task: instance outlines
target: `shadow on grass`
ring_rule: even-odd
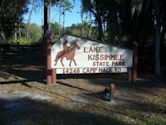
[[[45,84],[46,82],[43,80],[45,79],[44,76],[45,73],[41,70],[40,71],[24,70],[19,70],[11,69],[6,71],[4,71],[15,76],[15,77],[19,77],[23,78],[20,80],[17,78],[14,79],[16,80],[7,80],[7,77],[10,77],[10,75],[8,76],[5,74],[1,74],[1,77],[6,79],[6,81],[1,81],[0,84],[13,84],[20,83],[24,85],[29,82],[37,82]]]
[[[131,82],[127,81],[128,80],[124,78],[120,79],[117,79],[119,78],[115,76],[118,75],[117,73],[116,75],[112,75],[115,77],[109,77],[108,79],[106,78],[101,78],[89,79],[91,84],[97,85],[97,84],[105,86],[109,88],[111,83],[116,84],[114,85],[118,88],[122,88],[123,90],[123,88],[131,90],[138,90],[139,92],[148,93],[153,93],[150,91],[146,91],[149,89],[164,88],[166,88],[166,86],[165,82],[162,83],[154,80],[150,80],[144,81],[138,80],[135,82]]]
[[[35,81],[36,81],[44,84],[45,82],[44,83],[45,76],[44,78],[45,74],[44,69],[34,70],[20,70],[16,69],[18,70],[12,69],[11,70],[7,70],[8,73],[13,74],[16,76],[18,76],[22,78],[26,79],[25,82],[26,82],[30,81],[28,82]],[[24,82],[24,80],[22,81]]]
[[[37,53],[32,51],[28,51],[30,52],[14,53],[15,52],[0,53],[2,61],[0,62],[0,66],[1,70],[5,73],[1,73],[0,76],[1,77],[7,80],[8,80],[8,76],[9,78],[12,74],[15,77],[20,77],[26,80],[20,80],[21,83],[35,81],[39,82],[44,83],[45,75],[44,65],[45,61],[44,61],[42,56],[41,53]],[[4,84],[15,83],[19,82],[19,79],[16,78],[16,80],[9,81],[7,82],[3,82]]]
[[[17,52],[9,51],[4,53],[0,52],[0,54],[2,62],[0,62],[1,64],[10,65],[18,65],[16,64],[25,65],[43,65],[45,63],[43,59],[44,59],[42,53],[40,51],[36,52],[36,51],[29,50],[27,51]]]
[[[1,125],[28,125],[125,125],[127,124],[123,122],[110,117],[92,113],[84,111],[77,111],[69,109],[65,109],[57,105],[54,105],[46,101],[42,100],[36,100],[28,98],[6,98],[2,97],[4,98],[0,98],[0,113],[1,111],[0,121]]]
[[[92,79],[107,78],[118,78],[116,79],[120,78],[125,81],[127,81],[127,76],[124,72],[124,74],[120,74],[106,73],[98,73],[94,74],[64,74],[58,75],[58,77],[56,78],[63,79],[68,78],[79,79],[77,78],[82,79]]]
[[[31,88],[32,87],[27,84],[27,83],[31,82],[35,82],[33,81],[38,82],[45,84],[44,83],[41,79],[41,81],[39,80],[13,80],[11,81],[6,81],[0,82],[1,85],[6,84],[21,84],[27,87]]]
[[[77,89],[88,92],[93,92],[91,91],[77,86],[70,85],[70,84],[58,81],[57,82],[57,83],[62,85],[65,86],[70,87],[68,88],[73,88]]]
[[[151,103],[143,102],[139,102],[132,100],[118,98],[118,99],[128,103],[129,105],[129,109],[139,111],[150,113],[165,114],[166,114],[166,110],[165,107],[162,107],[158,105]]]

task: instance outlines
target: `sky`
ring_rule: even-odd
[[[65,15],[65,24],[64,26],[66,27],[71,26],[74,22],[74,24],[79,23],[81,23],[80,7],[81,5],[80,0],[75,0],[75,5],[73,2],[73,0],[70,0],[74,5],[74,9],[73,7],[72,12],[66,12]],[[41,7],[41,8],[35,11],[33,11],[31,19],[31,23],[35,23],[41,26],[43,25],[43,7]],[[50,21],[52,22],[56,22],[54,21],[58,22],[59,21],[59,17],[58,8],[54,7],[52,7],[51,10],[51,16]],[[23,15],[24,19],[25,24],[26,23],[28,19],[29,13],[27,13]],[[31,7],[29,4],[29,8]],[[62,19],[61,20],[62,22]]]

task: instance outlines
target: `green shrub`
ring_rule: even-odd
[[[16,39],[12,38],[8,40],[7,43],[7,44],[14,45],[32,45],[33,44],[32,40],[24,38]]]

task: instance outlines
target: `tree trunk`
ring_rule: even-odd
[[[99,33],[97,38],[98,40],[102,40],[103,36],[103,32],[102,21],[99,11],[98,7],[97,9],[96,7],[97,12],[94,12],[91,8],[90,11],[94,16],[97,22],[98,26],[98,31]]]
[[[160,45],[160,52],[161,58],[160,56],[161,60],[161,64],[162,66],[166,66],[165,56],[166,50],[165,43],[163,42],[165,42],[166,28],[165,24],[163,24],[163,29],[161,34]]]
[[[161,33],[161,37],[160,42],[161,40],[160,44],[161,43],[160,45],[161,51],[164,50],[164,43],[166,31],[166,18],[164,17],[163,16],[162,27],[163,29]]]
[[[22,38],[21,33],[21,28],[19,24],[18,35],[19,33],[19,38],[21,39]]]
[[[81,20],[82,24],[83,24],[84,19],[84,15],[82,13],[81,18]],[[83,37],[83,25],[82,25],[81,26],[81,37]]]
[[[61,30],[60,25],[61,27],[61,16],[62,12],[61,8],[61,4],[59,4],[59,37],[61,34]]]
[[[46,0],[44,0],[44,38],[45,36],[45,35],[48,29],[48,4]],[[42,41],[45,42],[44,40]],[[45,45],[46,43],[43,44]]]
[[[14,34],[14,39],[17,40],[17,31],[15,31]],[[16,30],[16,29],[15,28],[15,30]]]
[[[65,22],[65,10],[63,8],[63,32],[64,34]]]
[[[155,42],[154,40],[155,45],[154,43],[155,47],[155,75],[158,77],[160,77],[161,73],[160,64],[160,21],[159,23],[160,19],[159,15],[160,17],[159,9],[158,0],[155,0],[154,5],[155,3],[156,17],[155,32],[154,36],[155,34],[155,40],[154,38]]]
[[[123,46],[124,43],[122,41],[122,33],[121,28],[119,23],[118,25],[118,36],[117,34],[118,40],[118,44],[119,46]]]
[[[51,2],[49,2],[48,11],[48,17],[49,15],[48,20],[48,30],[52,29],[51,28]]]
[[[102,40],[103,35],[102,22],[101,18],[98,16],[96,20],[97,20],[98,25],[98,29],[99,33],[98,36],[98,40]]]
[[[95,19],[97,19],[98,27],[99,34],[98,35],[98,40],[101,40],[102,42],[103,34],[103,30],[102,21],[101,14],[102,16],[101,11],[99,7],[100,5],[99,0],[96,0],[96,14],[97,18]]]
[[[160,27],[159,26],[155,28],[155,74],[156,76],[160,76],[161,75],[160,66]]]
[[[34,8],[34,0],[32,0],[32,8],[31,8],[28,20],[27,24],[26,37],[28,40],[29,36],[30,24],[31,18]]]
[[[14,34],[14,38],[17,39],[17,31],[18,25],[19,24],[15,23],[15,27]]]
[[[3,39],[1,40],[6,40],[6,39],[5,35],[3,31],[0,31],[0,40]]]

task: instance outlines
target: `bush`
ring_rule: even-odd
[[[24,38],[16,39],[12,38],[8,40],[7,43],[7,44],[14,45],[33,45],[34,43],[33,44],[32,40]]]

